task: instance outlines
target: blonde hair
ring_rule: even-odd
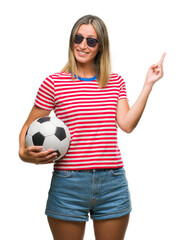
[[[62,70],[63,71],[68,72],[70,71],[72,75],[72,79],[74,80],[74,75],[78,75],[78,71],[75,57],[73,52],[74,38],[79,28],[82,24],[92,24],[96,31],[100,46],[99,50],[100,49],[95,58],[94,67],[96,74],[98,83],[100,88],[105,88],[109,80],[111,71],[110,52],[109,41],[107,29],[104,23],[101,19],[96,16],[90,15],[86,15],[82,17],[74,24],[74,25],[71,32],[69,43],[68,61],[67,63]]]

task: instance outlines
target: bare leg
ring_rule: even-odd
[[[53,236],[54,240],[83,240],[85,229],[86,222],[69,221],[61,220],[49,217],[48,216],[48,220]]]
[[[128,224],[129,220],[129,213],[128,215],[121,217],[112,219],[102,220],[95,220],[93,221],[96,240],[124,240],[124,238]]]

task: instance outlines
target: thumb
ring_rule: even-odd
[[[154,69],[154,68],[158,67],[158,64],[154,64],[152,65],[151,65],[150,69]]]

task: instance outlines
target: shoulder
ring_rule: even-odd
[[[48,78],[55,80],[56,79],[60,79],[71,78],[71,74],[69,73],[67,73],[63,71],[64,72],[57,72],[48,76]]]
[[[119,74],[117,73],[111,73],[110,76],[110,78],[119,79],[123,77]]]
[[[45,76],[44,82],[49,82],[47,83],[55,84],[55,82],[61,82],[68,79],[71,79],[71,75],[70,73],[62,72],[57,72],[52,74],[51,74],[46,77]]]
[[[117,73],[111,73],[110,76],[110,80],[114,81],[115,82],[120,83],[124,82],[124,80],[122,76]]]

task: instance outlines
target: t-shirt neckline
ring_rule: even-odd
[[[85,78],[78,76],[75,74],[74,73],[74,77],[80,80],[85,81],[92,81],[97,79],[97,78],[96,74],[94,77],[90,78]],[[69,73],[71,74],[70,70]]]
[[[96,79],[96,74],[95,76],[90,78],[86,78],[78,76],[77,77],[74,73],[75,78],[76,78],[83,81],[92,81]]]

